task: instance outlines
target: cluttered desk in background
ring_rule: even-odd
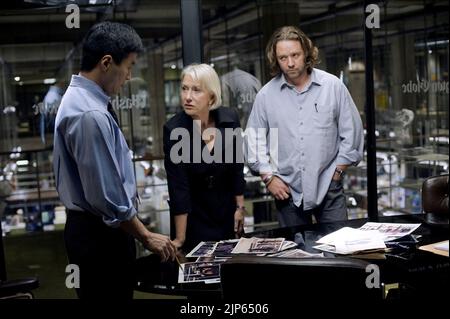
[[[385,253],[379,254],[356,255],[351,257],[330,253],[324,253],[328,261],[332,258],[341,259],[356,258],[376,265],[380,268],[381,281],[385,287],[393,288],[390,294],[396,298],[411,299],[429,297],[448,290],[449,258],[432,252],[418,249],[422,246],[444,241],[449,239],[448,225],[430,225],[425,222],[424,215],[399,215],[401,216],[380,217],[378,222],[389,223],[418,223],[422,224],[412,233],[418,242],[412,245],[399,244]],[[205,283],[201,282],[185,283],[178,283],[179,266],[176,262],[160,263],[158,258],[155,254],[137,259],[137,279],[136,290],[146,292],[158,293],[183,296],[194,299],[221,299],[223,291],[221,283]],[[311,225],[269,229],[246,234],[245,237],[275,238],[284,238],[295,242],[298,248],[310,253],[320,253],[312,247],[317,245],[316,241],[324,236],[344,227],[358,228],[367,223],[368,219],[358,219],[332,223],[316,224]],[[192,261],[185,257],[180,259],[182,263]],[[259,256],[249,256],[256,261],[261,260]],[[279,296],[286,292],[273,292]],[[297,296],[301,291],[299,286],[296,292]],[[261,277],[262,282],[266,279]],[[274,277],[280,274],[273,274]]]

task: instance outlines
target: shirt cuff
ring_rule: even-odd
[[[272,174],[274,173],[270,164],[268,163],[261,163],[259,166],[259,174],[264,173]]]
[[[114,228],[118,228],[122,222],[131,220],[133,217],[137,215],[137,212],[135,208],[133,207],[122,217],[124,218],[111,218],[108,216],[103,216],[103,222],[108,226]]]
[[[336,165],[352,165],[356,166],[361,160],[361,155],[360,157],[357,151],[353,151],[355,152],[350,152],[349,154],[343,155],[338,155],[337,159],[336,160]]]

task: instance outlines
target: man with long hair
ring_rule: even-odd
[[[266,53],[273,78],[257,94],[246,129],[266,129],[266,134],[258,133],[256,138],[247,138],[248,151],[257,150],[254,154],[247,154],[252,171],[259,173],[271,194],[275,197],[280,225],[287,226],[312,223],[312,215],[319,223],[347,219],[346,201],[343,190],[342,176],[349,165],[357,165],[362,158],[364,138],[361,120],[356,107],[346,87],[337,77],[315,67],[318,63],[318,50],[310,39],[296,26],[285,26],[276,30],[267,44]],[[278,130],[276,134],[269,134],[274,129]]]

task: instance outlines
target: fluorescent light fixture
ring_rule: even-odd
[[[427,47],[433,46],[437,46],[448,45],[449,41],[450,40],[439,40],[437,41],[429,41],[425,43],[425,42],[416,43],[415,46],[418,47],[428,46]]]
[[[449,137],[439,136],[437,137],[429,137],[429,141],[431,142],[435,142],[449,144]]]
[[[19,160],[15,163],[19,166],[27,166],[29,163],[29,161],[27,160]]]
[[[48,78],[44,79],[43,83],[46,84],[53,84],[57,81],[56,80],[55,78]]]

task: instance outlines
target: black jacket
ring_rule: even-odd
[[[216,136],[214,148],[210,154],[206,145],[201,139],[197,130],[193,130],[193,119],[183,111],[171,118],[164,126],[164,138],[165,168],[167,173],[171,216],[188,212],[185,249],[190,249],[201,241],[214,241],[225,239],[234,238],[234,213],[236,209],[235,195],[243,195],[245,184],[243,169],[242,145],[242,139],[239,134],[234,135],[228,134],[233,138],[227,138],[226,128],[233,129],[240,128],[240,122],[236,111],[232,108],[222,107],[211,111],[216,127],[221,133],[222,141]],[[189,148],[180,150],[181,135],[175,140],[170,140],[170,134],[177,128],[183,128],[185,132],[189,132]],[[221,161],[209,163],[200,155],[200,149],[206,154],[220,156],[216,152],[221,151]],[[186,156],[181,163],[176,163],[171,159],[170,152],[173,146],[178,154]],[[197,134],[197,143],[200,147],[194,148],[194,134]],[[173,226],[171,232],[173,239],[176,235]],[[197,157],[197,163],[193,162]]]

